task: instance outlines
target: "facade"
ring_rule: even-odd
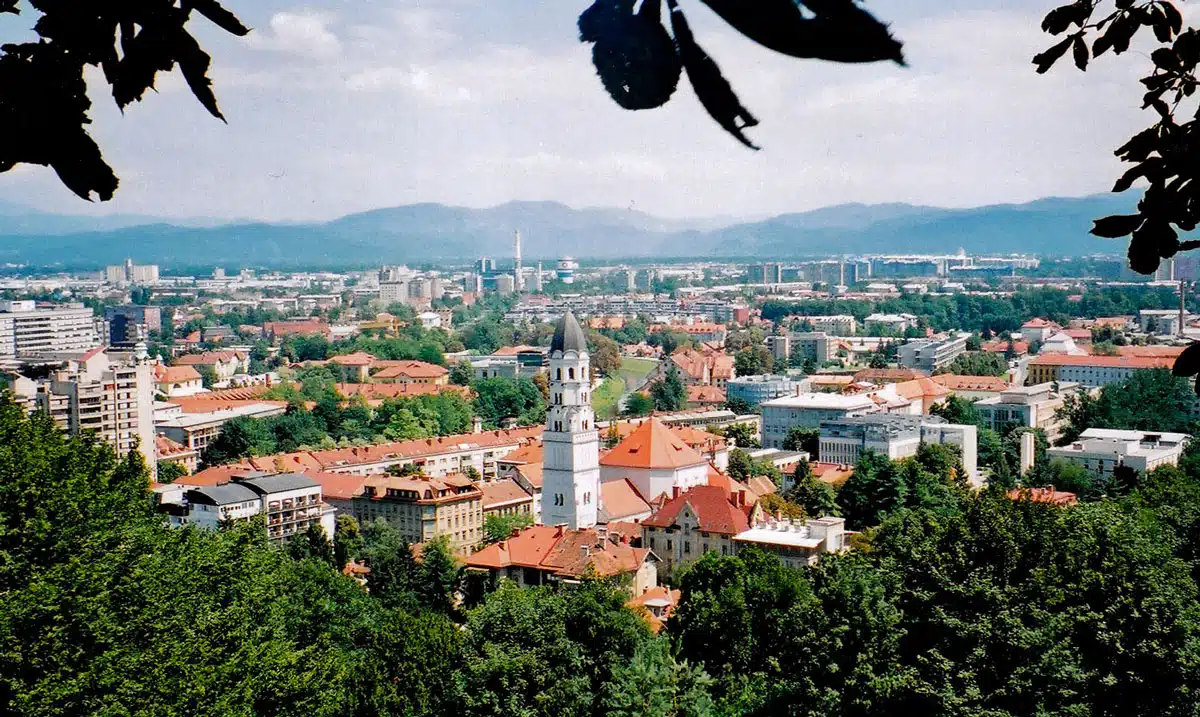
[[[955,396],[968,400],[973,401],[998,397],[1001,393],[1012,388],[1012,384],[1004,378],[970,376],[950,374],[937,374],[930,379],[949,390]]]
[[[686,385],[712,385],[724,390],[728,381],[734,377],[735,369],[734,357],[705,347],[699,350],[690,348],[681,348],[672,353],[668,361],[678,369],[681,378]],[[667,371],[666,361],[662,363],[661,371]]]
[[[1139,311],[1138,321],[1140,330],[1145,333],[1158,335],[1175,336],[1180,334],[1181,327],[1181,311],[1174,309],[1157,310],[1153,309],[1143,309]],[[1188,317],[1185,313],[1182,318],[1186,321]]]
[[[778,263],[769,263],[765,264],[757,264],[748,266],[748,273],[747,282],[751,284],[776,284],[783,283],[782,275],[783,275],[782,265]]]
[[[876,313],[868,316],[863,320],[864,328],[869,332],[884,331],[901,334],[910,328],[915,328],[917,324],[917,316],[910,314],[888,314]]]
[[[14,387],[27,394],[17,397],[29,407],[46,412],[59,428],[73,434],[89,431],[111,446],[122,456],[135,449],[140,451],[153,476],[155,471],[153,384],[151,365],[143,359],[124,354],[111,354],[99,347],[85,353],[54,357],[55,366],[46,378],[38,381],[22,381]]]
[[[483,493],[482,504],[484,520],[491,516],[504,517],[519,515],[528,516],[531,520],[535,519],[533,494],[514,479],[507,478],[489,481],[483,481],[476,484]]]
[[[720,486],[702,485],[683,491],[676,489],[671,497],[642,522],[643,545],[655,553],[669,570],[685,566],[710,551],[726,555],[735,554],[734,537],[750,528],[752,522],[760,513],[756,506],[748,504],[745,490],[731,492]]]
[[[818,428],[823,421],[838,420],[875,413],[880,410],[878,404],[867,395],[847,395],[823,393],[803,393],[798,395],[775,399],[761,404],[763,427],[762,445],[767,448],[782,448],[790,428]]]
[[[822,332],[835,336],[851,336],[855,334],[857,329],[857,320],[851,315],[832,315],[828,316],[807,316],[802,318],[811,324],[815,331]]]
[[[1144,473],[1163,465],[1176,465],[1191,437],[1186,434],[1091,428],[1084,431],[1077,441],[1065,446],[1050,448],[1047,455],[1052,459],[1062,459],[1079,465],[1098,474],[1111,474],[1117,467],[1124,466]]]
[[[152,368],[156,393],[169,398],[195,395],[206,391],[203,385],[203,379],[200,373],[190,366],[168,366],[157,364]]]
[[[215,529],[228,522],[247,520],[259,515],[264,515],[268,537],[272,542],[285,543],[314,526],[320,527],[331,540],[335,530],[334,511],[323,500],[321,484],[306,475],[285,473],[248,473],[214,485],[194,487],[183,492],[181,503],[161,506],[171,515],[171,523],[176,526],[193,525],[207,529]]]
[[[1049,441],[1054,442],[1061,435],[1062,421],[1056,414],[1063,406],[1065,397],[1080,390],[1077,384],[1047,382],[1029,386],[1016,386],[1001,392],[998,396],[978,401],[974,405],[979,411],[986,427],[1002,432],[1007,425],[1016,424],[1043,430]]]
[[[364,479],[362,492],[350,500],[352,514],[361,523],[382,519],[397,529],[410,543],[422,543],[446,535],[453,550],[464,552],[483,539],[483,491],[466,476],[455,474],[438,477],[420,475],[406,476],[372,476]]]
[[[955,445],[959,448],[967,478],[973,483],[977,483],[977,427],[972,425],[949,424],[936,417],[878,414],[821,423],[820,429],[819,462],[843,465],[855,465],[864,451],[871,451],[893,460],[914,456],[922,443]]]
[[[206,366],[212,369],[218,381],[227,381],[235,375],[247,372],[249,364],[249,357],[247,353],[238,351],[218,351],[199,354],[191,354],[178,357],[176,365],[197,367]]]
[[[797,354],[803,359],[812,359],[818,367],[833,358],[836,351],[836,342],[830,340],[829,335],[822,331],[813,332],[792,332],[788,338],[790,344],[788,358],[793,354]]]
[[[391,362],[375,362],[384,367],[371,377],[374,381],[389,383],[417,383],[422,384],[445,385],[449,383],[449,373],[447,369],[438,365],[416,360],[407,360]]]
[[[968,334],[960,334],[941,339],[927,339],[911,341],[899,346],[899,364],[903,367],[921,370],[931,374],[947,366],[966,351]]]
[[[773,335],[766,337],[764,343],[770,353],[775,361],[787,362],[791,355],[792,343],[789,335]]]
[[[98,344],[95,317],[91,309],[81,304],[40,305],[33,301],[0,301],[0,331],[6,331],[11,333],[0,336],[0,349],[11,350],[8,356],[30,356],[87,351]]]
[[[801,385],[786,375],[765,375],[739,376],[729,381],[726,385],[725,391],[728,399],[740,398],[752,406],[756,406],[766,401],[781,397],[793,395],[799,391]]]
[[[161,308],[156,306],[123,305],[106,307],[104,317],[108,327],[108,344],[114,348],[131,349],[140,342],[147,341],[151,332],[157,332],[162,330]]]
[[[108,283],[119,284],[147,284],[159,282],[159,265],[135,265],[128,257],[123,264],[107,266],[105,270],[105,278]]]
[[[1076,383],[1088,388],[1100,387],[1126,380],[1137,370],[1160,368],[1170,369],[1174,363],[1174,356],[1109,356],[1054,354],[1043,354],[1035,357],[1028,364],[1028,383],[1035,384],[1051,382]]]
[[[786,567],[797,568],[816,564],[822,554],[842,552],[846,547],[845,519],[836,517],[774,521],[764,521],[734,536],[732,542],[736,553],[745,547],[751,546],[775,555]]]
[[[599,436],[590,402],[591,377],[589,356],[583,331],[572,313],[567,312],[559,322],[550,346],[549,385],[550,404],[547,410],[547,424],[542,436],[543,450],[543,496],[541,506],[543,524],[554,526],[563,525],[572,530],[591,528],[597,524],[600,498]]]

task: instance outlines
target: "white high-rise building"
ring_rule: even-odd
[[[543,474],[542,522],[547,525],[564,525],[571,530],[594,527],[597,522],[600,497],[599,440],[590,401],[590,360],[583,331],[573,314],[567,312],[559,322],[551,344],[549,362],[549,383],[550,403],[543,440],[544,461]]]

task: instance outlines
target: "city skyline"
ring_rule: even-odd
[[[93,87],[93,132],[123,181],[114,202],[91,206],[77,200],[43,167],[22,167],[0,176],[0,192],[6,200],[60,213],[128,213],[278,220],[318,220],[378,207],[429,201],[480,208],[516,199],[560,201],[570,205],[630,207],[660,216],[759,216],[849,202],[899,201],[955,207],[1104,192],[1121,170],[1111,151],[1147,121],[1137,108],[1137,78],[1146,68],[1136,61],[1100,62],[1085,75],[1065,66],[1038,77],[1028,59],[1047,43],[1037,25],[1049,4],[1024,0],[995,11],[979,0],[946,4],[874,1],[870,6],[905,43],[910,69],[800,62],[774,54],[732,33],[697,2],[687,9],[699,36],[763,124],[751,132],[764,151],[745,151],[710,122],[685,86],[668,106],[652,112],[624,113],[605,96],[573,25],[580,6],[529,7],[509,0],[479,8],[452,0],[430,7],[411,2],[372,3],[368,8],[330,0],[305,4],[277,0],[233,7],[256,32],[239,41],[196,21],[191,25],[213,57],[214,84],[229,125],[211,120],[187,93],[178,72],[160,77],[159,93],[121,115],[99,87]],[[0,21],[0,35],[21,39],[27,17]]]

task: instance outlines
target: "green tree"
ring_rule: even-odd
[[[812,517],[835,516],[841,514],[836,499],[836,493],[832,486],[822,481],[813,473],[808,461],[801,460],[797,464],[792,477],[792,487],[784,494],[788,499],[802,506],[806,515]]]
[[[961,354],[952,361],[941,373],[947,373],[961,375],[998,377],[1006,375],[1008,368],[1007,363],[1001,355],[988,352],[970,352]]]
[[[485,518],[483,529],[486,543],[494,543],[510,538],[515,531],[523,529],[533,524],[533,517],[527,514],[517,513],[503,516],[492,514]]]
[[[295,536],[287,543],[287,552],[294,560],[313,560],[336,567],[341,567],[336,565],[334,549],[325,533],[319,525],[313,524],[306,531]]]
[[[860,529],[878,525],[891,513],[903,507],[907,496],[907,486],[893,463],[884,456],[868,450],[863,452],[855,466],[854,472],[838,492],[837,501],[850,527]]]
[[[474,413],[480,416],[485,426],[490,429],[497,428],[504,419],[513,418],[523,425],[535,425],[545,421],[546,401],[534,383],[528,377],[515,380],[497,377],[485,379],[475,382],[473,386],[476,395],[474,401]]]
[[[215,370],[213,366],[200,364],[193,366],[201,377],[203,388],[210,389],[219,381]]]
[[[808,453],[812,460],[818,459],[820,434],[819,429],[793,426],[788,431],[783,442],[783,449],[790,451],[803,451]]]
[[[344,566],[351,560],[357,559],[365,548],[358,521],[351,515],[338,515],[335,522],[334,549],[334,565],[339,568]]]
[[[386,607],[402,609],[413,613],[419,605],[416,594],[419,569],[409,544],[394,527],[381,518],[366,525],[362,533],[363,543],[363,555],[370,572],[366,578],[369,591]]]
[[[973,425],[983,427],[983,417],[972,401],[961,397],[952,395],[946,400],[931,407],[930,414],[943,418],[949,423],[963,425]]]
[[[217,438],[207,445],[201,455],[202,463],[207,466],[220,465],[235,462],[250,456],[269,455],[276,452],[276,445],[273,431],[265,421],[242,417],[238,417],[225,422],[222,426]]]
[[[159,461],[157,464],[157,481],[160,483],[172,483],[188,474],[186,468],[180,463],[176,461]]]
[[[650,388],[650,394],[656,410],[668,412],[681,410],[686,401],[686,388],[677,368],[672,363],[666,373],[662,378],[651,383]]]
[[[625,407],[623,411],[623,415],[634,417],[650,415],[655,409],[655,404],[654,399],[644,393],[638,392],[633,392],[626,397],[625,402]]]
[[[643,642],[637,647],[628,665],[617,665],[601,697],[601,703],[608,717],[641,717],[647,715],[667,717],[707,717],[716,713],[709,690],[713,682],[702,669],[674,658],[669,640],[659,638]]]
[[[737,415],[746,415],[752,413],[754,407],[746,400],[737,396],[729,398],[725,404],[725,409],[731,411]]]
[[[609,376],[615,375],[619,371],[621,363],[620,348],[616,341],[597,332],[592,332],[588,339],[591,346],[589,354],[592,369],[602,375]]]
[[[449,373],[449,379],[452,384],[463,386],[470,386],[474,378],[474,371],[472,365],[467,361],[461,360],[451,365]]]
[[[448,538],[444,535],[425,542],[421,557],[420,578],[416,584],[416,596],[423,608],[445,615],[453,614],[455,608],[456,596],[460,586],[463,568],[451,549]]]
[[[761,443],[755,435],[755,429],[751,424],[745,423],[735,423],[724,428],[723,433],[724,437],[732,439],[737,447],[746,448],[757,448],[761,447]]]

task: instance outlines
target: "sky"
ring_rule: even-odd
[[[174,217],[215,217],[279,221],[323,219],[374,208],[424,202],[483,207],[514,200],[556,200],[572,206],[630,207],[666,217],[758,217],[850,202],[899,202],[960,207],[1106,192],[1122,170],[1112,151],[1152,119],[1140,110],[1139,78],[1150,65],[1144,52],[1103,58],[1082,74],[1066,59],[1047,75],[1036,75],[1030,57],[1053,42],[1037,26],[1056,0],[869,0],[864,4],[904,43],[909,68],[883,63],[851,66],[785,57],[755,44],[725,26],[700,0],[680,0],[700,43],[719,64],[745,105],[762,123],[748,132],[762,151],[746,150],[707,117],[684,79],[669,104],[653,111],[627,112],[608,99],[590,63],[590,47],[578,42],[575,20],[588,0],[224,0],[254,31],[244,39],[228,35],[195,17],[188,26],[214,58],[211,76],[227,125],[213,118],[193,99],[178,72],[159,76],[156,93],[120,114],[98,72],[90,75],[94,135],[122,181],[116,197],[107,203],[86,204],[61,186],[51,169],[24,166],[0,175],[0,199],[63,213],[130,213]],[[25,40],[36,14],[0,21],[0,42]]]

